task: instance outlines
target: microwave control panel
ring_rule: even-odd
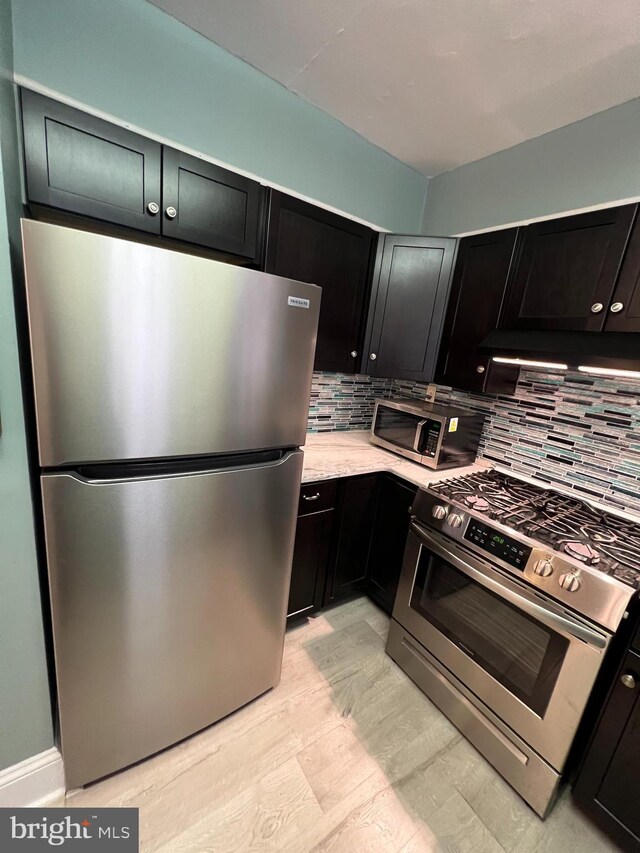
[[[435,456],[442,427],[442,423],[439,421],[428,419],[423,428],[422,454],[433,459]]]
[[[471,519],[464,534],[464,538],[494,556],[523,571],[532,552],[532,548],[522,544],[481,522]]]

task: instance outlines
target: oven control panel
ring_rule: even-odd
[[[522,544],[516,540],[511,538],[483,523],[471,518],[464,535],[464,539],[468,540],[498,558],[523,571],[532,552],[532,548]]]

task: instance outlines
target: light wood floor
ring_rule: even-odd
[[[141,850],[168,853],[192,851],[292,851],[343,851],[347,853],[450,851],[481,853],[590,853],[615,850],[564,796],[544,824],[520,799],[383,652],[389,619],[364,597],[322,614],[287,632],[282,679],[279,687],[209,729],[138,765],[67,797],[68,806],[136,806],[140,808]]]

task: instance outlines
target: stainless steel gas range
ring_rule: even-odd
[[[467,476],[445,480],[419,492],[412,508],[412,518],[386,651],[540,815],[544,817],[552,804],[574,737],[607,648],[640,582],[640,526],[558,492],[492,469]]]

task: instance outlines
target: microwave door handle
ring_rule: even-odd
[[[416,453],[420,453],[419,446],[420,440],[422,435],[422,431],[425,425],[428,421],[428,419],[423,419],[418,422],[416,429],[415,437],[413,445],[413,449]]]
[[[513,604],[521,610],[549,627],[557,629],[600,649],[606,648],[607,642],[604,636],[576,622],[542,606],[496,581],[441,545],[429,532],[415,522],[412,522],[412,529],[430,550],[454,566],[473,580]]]

